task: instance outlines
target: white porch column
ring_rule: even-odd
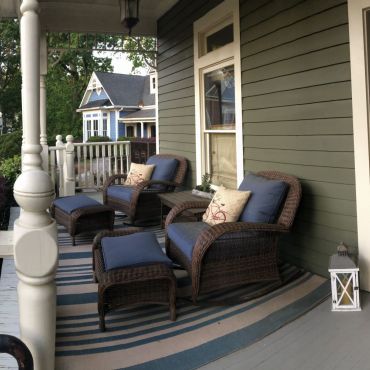
[[[144,138],[144,122],[140,122],[141,126],[141,138]]]
[[[40,39],[40,143],[42,147],[42,154],[41,152],[42,160],[42,168],[48,172],[49,160],[48,156],[47,133],[46,129],[47,125],[46,120],[46,89],[45,78],[47,74],[47,44],[46,33],[42,31]]]
[[[23,172],[18,178],[14,186],[14,194],[16,200],[22,209],[20,216],[15,222],[14,233],[14,254],[16,271],[19,279],[18,290],[18,297],[20,320],[20,331],[22,340],[28,345],[34,358],[35,370],[47,370],[54,369],[56,290],[54,279],[57,265],[58,253],[56,238],[56,224],[46,211],[55,195],[50,177],[42,168],[40,137],[40,34],[39,24],[38,0],[23,0],[20,10],[22,15],[20,23],[21,37],[22,95],[22,109],[24,141],[23,146]]]

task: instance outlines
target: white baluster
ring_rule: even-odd
[[[107,177],[106,174],[106,165],[105,161],[106,157],[106,146],[104,143],[102,146],[102,172],[103,186],[105,182]]]
[[[80,169],[81,163],[81,147],[79,146],[77,146],[77,165],[78,187],[80,188],[82,184],[81,183],[81,167]]]
[[[127,142],[125,146],[126,154],[126,172],[124,173],[128,173],[130,168],[131,162],[131,142]]]
[[[86,187],[88,186],[88,182],[87,165],[87,149],[86,145],[84,145],[83,150],[84,167],[84,187]]]
[[[50,152],[50,161],[49,159],[50,167],[50,172],[51,180],[55,188],[56,178],[56,160],[55,149],[49,148]]]
[[[108,152],[109,164],[108,173],[110,177],[112,174],[112,144],[109,144],[108,147]]]
[[[18,292],[19,313],[21,338],[30,349],[33,356],[35,370],[47,370],[54,369],[56,310],[56,289],[54,280],[56,271],[58,256],[58,250],[56,240],[56,226],[55,222],[46,211],[54,196],[53,185],[49,176],[42,168],[40,137],[40,64],[40,48],[39,9],[37,0],[23,0],[20,7],[21,17],[20,25],[21,33],[22,96],[22,113],[24,140],[22,151],[23,171],[14,184],[14,197],[22,209],[20,216],[15,222],[14,233],[14,255],[16,271],[19,279]]]
[[[114,155],[114,174],[117,174],[118,172],[118,153],[117,149],[118,145],[116,142],[113,147]]]
[[[100,160],[100,146],[98,142],[95,146],[96,164],[96,187],[99,188],[100,186],[100,168],[99,164]]]
[[[124,152],[124,144],[120,144],[119,148],[120,158],[120,173],[123,174],[124,172],[124,164],[123,160]]]
[[[75,154],[74,151],[73,136],[69,134],[66,138],[67,142],[65,146],[64,171],[64,195],[75,195],[75,188],[76,178],[75,180],[74,158]]]
[[[90,187],[94,187],[94,181],[93,164],[93,146],[91,145],[89,145],[89,153],[90,169],[90,173],[89,180],[90,178],[89,185]]]

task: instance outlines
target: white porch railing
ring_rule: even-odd
[[[101,189],[108,177],[115,174],[127,173],[131,163],[130,146],[130,141],[110,142],[84,143],[73,143],[73,137],[69,134],[66,139],[67,143],[63,144],[61,135],[57,136],[56,146],[49,148],[49,166],[51,178],[55,186],[59,196],[74,195],[75,190],[90,189]]]

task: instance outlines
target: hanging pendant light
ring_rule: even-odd
[[[120,6],[121,22],[129,30],[129,34],[131,37],[131,32],[133,27],[139,22],[139,0],[120,0]]]

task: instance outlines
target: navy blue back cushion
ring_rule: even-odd
[[[177,171],[178,165],[178,160],[174,158],[164,158],[153,156],[147,160],[146,164],[154,164],[155,166],[154,170],[151,177],[151,180],[169,181],[173,181]],[[150,188],[159,189],[166,188],[166,186],[159,184],[154,184]]]
[[[280,209],[288,191],[289,185],[283,181],[268,179],[264,177],[249,173],[244,179],[240,185],[238,190],[250,190],[252,193],[239,219],[241,221],[247,222],[268,223],[272,223],[276,222]]]
[[[55,199],[53,203],[55,207],[59,208],[65,212],[70,214],[74,211],[78,209],[93,206],[102,205],[99,202],[91,198],[84,195],[76,195],[74,196],[68,196]]]
[[[113,237],[103,237],[101,241],[103,257],[106,271],[118,268],[141,266],[156,263],[163,263],[171,266],[172,264],[171,260],[165,255],[153,232],[139,232],[130,235]]]

